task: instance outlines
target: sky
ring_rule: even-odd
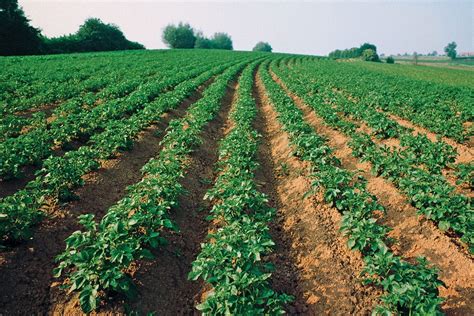
[[[423,0],[367,0],[363,1],[351,0],[315,0],[311,1],[295,0],[291,1],[277,0],[272,1],[224,0],[205,1],[191,0],[186,1],[140,0],[18,0],[33,25],[41,29],[46,36],[52,37],[76,32],[87,17],[97,17],[108,23],[113,23],[119,26],[129,40],[140,42],[150,49],[166,48],[160,37],[163,29],[169,23],[187,22],[210,37],[214,32],[225,32],[231,35],[235,50],[249,50],[259,41],[268,41],[276,52],[281,52],[320,55],[326,55],[332,50],[354,47],[366,42],[374,43],[378,48],[378,53],[393,54],[411,52],[426,53],[435,50],[441,53],[448,42],[455,41],[458,45],[458,52],[474,51],[474,0],[439,0],[435,1]]]

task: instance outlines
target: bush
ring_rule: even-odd
[[[394,58],[391,56],[390,56],[386,58],[386,63],[389,64],[394,64],[395,62]]]
[[[252,50],[253,51],[270,52],[272,52],[272,48],[269,43],[265,42],[258,42]]]

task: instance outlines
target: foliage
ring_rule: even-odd
[[[137,134],[144,128],[161,117],[163,113],[191,94],[196,88],[230,65],[235,64],[235,56],[221,52],[202,52],[190,54],[183,52],[167,56],[162,66],[151,70],[152,80],[147,75],[148,63],[134,67],[136,72],[130,72],[127,68],[119,70],[130,76],[130,80],[116,86],[117,74],[111,76],[110,87],[96,94],[94,98],[88,95],[64,103],[55,110],[56,119],[16,138],[9,138],[0,144],[0,166],[4,177],[21,177],[22,166],[29,163],[36,163],[41,165],[35,179],[29,182],[24,189],[9,197],[0,200],[1,211],[0,237],[2,241],[29,238],[33,226],[42,215],[41,208],[46,199],[52,201],[67,200],[73,197],[72,189],[83,184],[81,176],[97,167],[97,161],[111,157],[119,151],[130,149]],[[62,157],[51,156],[54,144],[64,145],[82,138],[89,141],[75,150],[70,150]],[[149,63],[156,64],[156,55],[149,55]],[[181,62],[186,59],[188,66],[183,67]],[[131,55],[129,60],[134,64],[135,56]],[[116,58],[116,54],[103,57]],[[41,198],[24,198],[29,195]],[[83,64],[84,60],[80,58],[79,63]],[[97,61],[89,57],[89,61]],[[101,104],[95,104],[99,99]]]
[[[103,23],[99,18],[88,18],[79,28],[79,30],[74,34],[49,39],[45,38],[45,48],[47,52],[54,53],[90,52],[99,51],[129,50],[132,49],[144,49],[143,45],[127,40],[117,25]]]
[[[474,217],[469,198],[460,194],[455,193],[454,187],[445,180],[441,171],[455,161],[456,151],[449,145],[441,141],[431,141],[424,135],[413,135],[411,130],[404,128],[387,118],[382,111],[378,111],[370,107],[373,97],[364,102],[357,100],[348,100],[344,93],[335,92],[331,82],[326,82],[321,75],[316,75],[315,69],[309,69],[305,65],[298,69],[296,76],[290,76],[291,71],[279,72],[282,77],[286,79],[293,89],[307,101],[329,125],[341,130],[351,138],[349,145],[352,149],[354,155],[372,163],[373,170],[376,174],[394,182],[410,199],[413,206],[417,208],[419,213],[423,214],[437,223],[441,229],[455,231],[474,252],[474,237],[471,229]],[[347,127],[354,122],[349,122],[342,116],[337,115],[338,112],[366,121],[376,136],[385,137],[399,137],[401,148],[391,148],[386,146],[376,145],[369,135]],[[318,85],[310,78],[317,76]],[[309,98],[307,92],[313,92]],[[359,84],[356,89],[362,90]],[[338,79],[341,73],[337,73]],[[323,86],[329,83],[329,87]]]
[[[176,204],[178,196],[183,192],[182,186],[179,182],[184,176],[189,163],[188,155],[199,142],[199,136],[202,129],[217,113],[228,83],[242,67],[244,62],[228,68],[224,64],[219,70],[227,68],[204,93],[204,97],[191,106],[183,118],[171,121],[162,142],[162,149],[157,157],[149,161],[142,169],[144,176],[140,182],[129,187],[127,196],[111,207],[104,218],[97,225],[93,219],[93,215],[84,215],[81,220],[85,230],[73,233],[66,241],[66,251],[57,257],[60,262],[54,273],[58,276],[65,272],[69,275],[69,285],[71,290],[79,291],[82,309],[86,312],[94,311],[103,293],[112,291],[124,293],[131,298],[134,294],[134,286],[125,271],[133,261],[143,258],[153,258],[149,248],[155,248],[163,242],[160,229],[177,229],[167,215]],[[170,99],[162,99],[160,103],[153,105],[151,114],[161,108],[163,113],[169,101],[175,106],[202,83],[203,76],[199,81],[193,80],[185,82],[187,92],[183,94],[176,90],[179,97],[170,95]],[[162,116],[156,113],[155,120]]]
[[[220,143],[218,169],[220,173],[214,184],[205,197],[214,203],[209,219],[220,223],[218,229],[208,236],[208,242],[202,244],[201,252],[193,263],[189,278],[193,280],[201,278],[212,285],[212,291],[197,308],[205,315],[276,315],[284,313],[283,305],[292,299],[287,295],[277,293],[271,289],[269,280],[273,266],[262,259],[270,253],[274,244],[269,233],[268,223],[274,216],[274,210],[267,205],[268,198],[258,190],[254,177],[254,173],[258,166],[256,159],[259,137],[252,125],[257,112],[252,94],[253,73],[257,63],[253,63],[244,70],[239,80],[239,88],[237,92],[237,100],[230,115],[234,127]]]
[[[22,9],[18,4],[18,0],[0,0],[0,55],[24,55],[39,54],[42,50],[42,46],[40,30],[29,25],[29,21],[26,17]]]
[[[215,33],[211,39],[211,48],[216,49],[233,50],[233,46],[231,37],[227,34],[225,33]]]
[[[361,58],[366,61],[370,61],[375,62],[381,61],[380,60],[376,52],[372,49],[365,49],[362,53]]]
[[[331,149],[325,144],[327,140],[316,134],[314,130],[305,120],[302,112],[267,72],[262,70],[260,73],[264,82],[269,97],[272,101],[278,114],[278,118],[284,129],[289,134],[294,154],[311,164],[313,172],[315,190],[324,188],[324,198],[342,213],[342,220],[341,229],[348,238],[348,246],[352,249],[360,251],[363,255],[366,266],[364,273],[368,280],[382,287],[385,293],[382,297],[383,305],[379,306],[374,312],[380,312],[384,314],[405,314],[422,315],[426,313],[440,314],[440,305],[443,300],[439,297],[438,288],[443,283],[438,279],[437,270],[427,266],[425,259],[419,259],[418,264],[414,264],[407,262],[390,252],[386,244],[389,239],[387,236],[388,228],[377,223],[377,219],[373,217],[375,211],[384,211],[383,207],[379,204],[376,198],[367,191],[366,182],[363,178],[343,169],[339,160],[332,156]],[[273,68],[283,80],[288,88],[301,97],[317,112],[324,108],[331,108],[323,103],[308,99],[305,92],[307,88],[299,82],[289,77],[287,68],[284,72],[278,70],[273,62]]]
[[[213,45],[212,40],[206,37],[200,32],[199,31],[196,35],[195,48],[202,49],[211,49],[214,47],[212,47]]]
[[[270,44],[266,42],[258,42],[254,47],[252,50],[253,51],[270,52],[272,52],[272,48]]]
[[[390,56],[386,58],[386,63],[389,64],[393,64],[395,63],[395,59],[391,56]]]
[[[168,45],[171,48],[188,48],[211,49],[233,50],[233,47],[231,37],[225,33],[216,33],[210,38],[205,37],[202,32],[197,32],[188,24],[180,22],[177,26],[170,24],[164,29],[162,37],[164,43]]]
[[[467,184],[472,190],[474,187],[474,162],[470,162],[472,163],[463,163],[457,164],[456,169],[456,175],[459,180],[456,182],[459,184],[463,183]]]
[[[339,49],[332,52],[330,52],[328,56],[331,58],[357,58],[363,56],[365,50],[369,49],[375,52],[376,55],[377,50],[376,46],[373,44],[368,43],[364,43],[359,47],[355,47],[348,49],[343,50],[339,50]],[[378,62],[378,57],[377,55],[377,60],[373,60]]]
[[[409,120],[414,123],[422,126],[440,135],[452,138],[459,142],[467,140],[470,132],[463,127],[464,122],[472,121],[474,117],[474,110],[472,106],[472,88],[447,85],[424,79],[427,75],[420,79],[405,75],[405,73],[414,72],[413,67],[379,67],[374,63],[337,63],[327,60],[317,60],[297,67],[299,73],[306,73],[319,87],[328,89],[327,85],[340,91],[344,95],[375,110],[387,112]],[[457,76],[459,72],[454,72],[452,76]],[[443,75],[437,71],[432,74]]]
[[[457,54],[456,47],[457,49],[457,45],[453,40],[453,42],[446,44],[448,45],[444,48],[444,52],[448,55],[447,56],[454,60],[455,59],[456,59]]]
[[[163,31],[162,38],[163,42],[170,48],[195,48],[196,37],[193,29],[189,24],[180,22],[178,25],[168,24]]]

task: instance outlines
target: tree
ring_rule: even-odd
[[[215,33],[212,38],[211,40],[212,44],[212,48],[216,49],[233,50],[233,45],[231,37],[228,34],[224,33]]]
[[[258,42],[254,47],[252,50],[253,51],[270,52],[272,52],[272,48],[270,44],[266,42]]]
[[[417,52],[414,52],[413,55],[413,61],[416,66],[418,63],[418,56]]]
[[[17,0],[0,0],[0,55],[24,55],[37,54],[41,52],[42,46],[40,30],[29,25],[29,21],[26,17],[21,7],[19,7]]]
[[[170,24],[166,26],[163,32],[162,39],[167,46],[171,48],[195,48],[196,37],[193,29],[189,24],[185,24],[181,22],[177,26]]]
[[[378,62],[380,61],[379,57],[376,52],[372,49],[367,49],[362,52],[362,56],[361,56],[363,60],[367,61]]]
[[[395,62],[394,58],[391,56],[390,56],[386,58],[386,63],[389,64],[394,64]]]
[[[374,51],[377,56],[377,60],[375,61],[380,61],[378,60],[378,56],[376,53],[377,49],[375,45],[373,44],[368,43],[364,43],[359,47],[355,47],[348,49],[342,50],[338,50],[338,49],[332,52],[330,52],[328,56],[332,58],[354,58],[361,57],[364,51],[368,49]]]
[[[76,35],[77,39],[80,43],[80,47],[81,51],[107,51],[128,49],[137,44],[135,43],[129,42],[125,37],[119,27],[113,24],[106,24],[97,18],[89,18],[80,27]]]
[[[448,55],[447,56],[454,60],[456,58],[457,54],[456,47],[457,49],[457,45],[454,41],[450,43],[444,48],[444,52]]]
[[[98,51],[108,51],[134,49],[144,49],[144,46],[138,43],[127,40],[119,27],[113,24],[107,24],[96,18],[88,18],[75,34],[68,35],[44,40],[45,46],[48,52],[55,53],[87,52]]]
[[[202,33],[203,32],[198,32],[196,35],[195,48],[202,49],[211,49],[212,47],[212,41],[208,38],[205,37]]]
[[[361,45],[358,50],[359,50],[359,56],[361,56],[365,50],[370,49],[377,53],[377,47],[373,44],[367,43],[365,43]]]

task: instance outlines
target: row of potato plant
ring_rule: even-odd
[[[307,93],[312,93],[315,98],[319,98],[319,102],[330,104],[334,110],[346,116],[350,116],[358,120],[365,122],[372,132],[374,136],[381,139],[398,138],[407,155],[414,164],[426,166],[430,172],[441,174],[442,170],[454,163],[457,155],[456,150],[451,146],[440,139],[436,141],[431,141],[426,135],[422,134],[413,135],[413,130],[401,125],[392,119],[384,112],[378,111],[373,107],[367,106],[350,98],[343,94],[334,91],[332,86],[320,81],[308,73],[295,72],[288,75],[299,81],[308,83],[306,84],[311,90]],[[307,84],[311,81],[311,85]]]
[[[405,147],[393,148],[383,145],[377,145],[370,136],[357,130],[358,125],[339,116],[336,109],[326,104],[317,93],[311,93],[311,85],[287,75],[276,67],[272,70],[279,76],[290,90],[297,95],[324,120],[326,124],[341,131],[351,138],[349,145],[352,149],[353,155],[371,163],[374,172],[392,182],[406,194],[411,204],[416,208],[419,213],[436,222],[441,230],[451,230],[458,234],[473,253],[474,249],[474,212],[470,198],[456,192],[454,187],[441,174],[429,172],[432,169],[425,170],[413,156],[413,148],[420,148],[423,144],[417,143],[409,149]]]
[[[168,70],[163,72],[148,82],[138,86],[136,90],[124,97],[113,98],[95,106],[88,101],[91,107],[81,107],[75,102],[68,106],[73,108],[71,112],[58,117],[50,124],[44,125],[16,138],[11,138],[0,144],[0,174],[4,179],[21,176],[21,167],[30,164],[41,164],[44,158],[52,154],[54,146],[61,146],[77,139],[86,139],[100,131],[112,120],[119,120],[140,110],[148,103],[157,98],[168,89],[172,88],[178,84],[205,71],[210,66],[206,65],[199,67],[191,66],[178,70],[176,65]]]
[[[0,141],[4,141],[9,138],[13,138],[39,127],[48,124],[47,119],[49,117],[63,116],[67,114],[69,109],[76,109],[86,105],[90,106],[96,103],[109,99],[118,92],[122,93],[121,98],[134,90],[142,83],[157,73],[157,69],[151,68],[146,64],[132,69],[130,65],[125,79],[123,73],[124,69],[114,69],[104,68],[109,71],[105,73],[101,71],[93,77],[73,85],[74,88],[81,87],[73,96],[56,101],[48,106],[54,108],[51,114],[47,114],[43,107],[49,104],[41,104],[24,113],[4,113],[0,119]]]
[[[94,91],[104,84],[104,79],[111,73],[119,74],[115,81],[126,78],[128,73],[133,73],[137,68],[150,69],[160,67],[160,55],[140,54],[140,64],[137,66],[137,54],[123,53],[107,53],[97,54],[93,57],[87,54],[71,56],[46,56],[27,58],[8,57],[0,59],[0,65],[5,71],[0,74],[1,81],[0,90],[0,113],[15,113],[30,110],[40,106],[65,101],[83,92]],[[171,62],[175,59],[183,59],[180,53],[166,57]]]
[[[325,85],[337,88],[355,98],[363,105],[392,113],[425,127],[442,136],[450,137],[460,142],[465,141],[474,131],[465,130],[463,124],[474,119],[474,111],[472,107],[473,89],[447,87],[431,82],[371,71],[364,69],[356,64],[352,65],[345,63],[336,63],[332,61],[319,60],[316,62],[306,63],[302,66],[296,67],[298,71],[309,73],[318,78]],[[454,88],[457,93],[451,93]]]
[[[95,135],[90,139],[88,144],[76,150],[67,152],[64,156],[51,156],[44,161],[43,166],[36,174],[36,178],[27,184],[25,188],[0,200],[0,234],[2,242],[20,240],[30,238],[33,232],[32,227],[43,218],[44,214],[41,209],[47,200],[66,201],[73,197],[72,189],[85,183],[81,176],[98,168],[100,160],[109,158],[119,151],[131,149],[134,140],[139,132],[154,122],[159,121],[164,113],[178,106],[185,98],[189,96],[201,85],[226,68],[229,64],[224,64],[203,73],[195,78],[180,83],[175,89],[164,94],[156,100],[145,105],[143,109],[126,119],[114,121],[109,121],[103,132]]]
[[[152,159],[142,168],[143,180],[127,188],[128,194],[109,209],[106,215],[97,224],[92,214],[82,215],[79,220],[84,226],[83,231],[77,231],[67,238],[65,251],[57,257],[59,264],[54,272],[56,276],[66,273],[70,291],[78,291],[80,304],[84,312],[89,312],[97,308],[104,293],[118,292],[132,298],[135,293],[135,285],[125,271],[133,261],[142,258],[153,258],[149,248],[157,248],[163,241],[161,234],[162,229],[178,229],[168,216],[173,207],[177,207],[178,196],[184,191],[179,181],[185,176],[189,161],[189,155],[195,146],[200,143],[200,134],[205,125],[217,115],[228,84],[242,68],[244,63],[229,68],[206,89],[202,98],[191,106],[183,118],[171,121],[166,134],[161,143],[162,149],[157,157]]]
[[[253,63],[244,70],[239,80],[237,96],[230,114],[232,128],[219,145],[219,160],[217,164],[218,176],[213,187],[204,196],[214,204],[208,218],[217,224],[215,230],[207,236],[208,241],[202,244],[201,252],[193,263],[189,278],[193,280],[201,278],[212,286],[212,290],[207,294],[204,300],[197,308],[205,315],[275,315],[284,313],[283,305],[292,299],[289,295],[276,293],[271,287],[269,280],[274,266],[263,259],[272,251],[274,243],[270,237],[268,224],[275,216],[275,210],[269,207],[267,195],[260,192],[255,181],[255,171],[259,166],[256,158],[260,136],[252,126],[257,113],[256,104],[252,94],[254,72],[257,64]]]
[[[382,304],[375,308],[374,314],[390,315],[394,313],[415,315],[440,314],[440,305],[442,300],[439,296],[438,287],[443,284],[439,279],[435,268],[430,267],[426,259],[418,257],[416,264],[404,260],[390,251],[389,245],[391,241],[387,236],[389,228],[377,222],[375,212],[385,212],[384,207],[378,202],[376,197],[367,191],[365,179],[341,167],[341,163],[332,153],[332,149],[326,144],[326,139],[317,134],[309,124],[305,122],[302,111],[295,105],[293,101],[272,78],[267,69],[263,68],[259,74],[264,84],[267,94],[278,114],[278,120],[288,134],[291,142],[294,155],[311,164],[314,190],[323,190],[324,200],[333,206],[342,213],[341,230],[348,239],[349,249],[361,251],[365,262],[364,273],[367,282],[373,283],[383,288],[384,292],[381,298]]]

